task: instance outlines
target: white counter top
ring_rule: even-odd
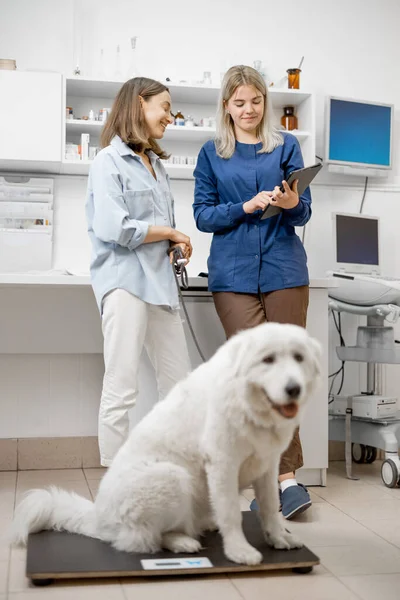
[[[80,286],[90,286],[90,275],[72,275],[54,272],[47,273],[0,273],[0,287],[9,286],[50,286],[54,287],[61,286],[73,287]],[[323,288],[336,287],[336,283],[334,279],[330,278],[312,278],[310,281],[310,288]],[[206,287],[205,283],[207,279],[196,277],[189,277],[189,284],[192,285]]]

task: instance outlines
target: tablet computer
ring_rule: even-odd
[[[296,179],[298,180],[298,191],[299,197],[305,191],[322,167],[322,163],[317,163],[317,164],[297,170],[291,172],[287,180],[289,187],[291,187]],[[261,218],[262,220],[277,215],[283,210],[280,206],[268,205],[263,212]],[[284,192],[283,184],[280,189]]]

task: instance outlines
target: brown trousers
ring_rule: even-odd
[[[237,331],[257,326],[267,321],[272,322],[295,324],[302,327],[306,327],[306,322],[309,297],[309,286],[284,289],[262,294],[250,294],[227,292],[213,292],[214,303],[227,337],[234,335]],[[302,450],[298,428],[287,450],[282,454],[279,473],[284,474],[294,472],[303,466],[303,459]]]

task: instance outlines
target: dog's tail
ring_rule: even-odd
[[[14,545],[26,545],[29,534],[45,530],[63,530],[96,538],[96,516],[94,503],[82,497],[75,493],[66,491],[53,486],[47,489],[37,489],[31,490],[17,507],[11,528],[10,543]]]

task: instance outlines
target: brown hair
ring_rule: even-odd
[[[165,153],[155,140],[149,137],[139,96],[146,100],[165,91],[170,91],[167,87],[161,83],[152,79],[141,77],[136,77],[125,82],[119,91],[115,99],[111,112],[101,133],[101,147],[103,148],[109,145],[114,136],[117,135],[136,152],[141,152],[148,147],[162,159],[167,158],[169,155]]]

